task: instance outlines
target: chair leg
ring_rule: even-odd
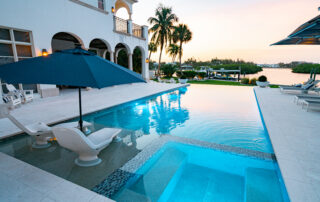
[[[48,143],[48,137],[44,136],[37,135],[36,137],[35,135],[35,141],[32,145],[32,148],[41,149],[47,148],[51,146],[51,143]]]
[[[97,155],[89,156],[91,157],[86,156],[82,156],[78,155],[80,156],[76,159],[75,160],[75,164],[82,167],[88,167],[95,166],[101,163],[102,161]]]

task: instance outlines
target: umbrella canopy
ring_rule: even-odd
[[[84,50],[79,47],[54,53],[44,57],[37,57],[13,63],[2,65],[0,67],[0,78],[11,84],[49,84],[74,86],[79,87],[79,101],[80,120],[79,122],[80,128],[82,131],[82,117],[81,94],[81,87],[101,88],[115,85],[139,82],[145,82],[145,80],[138,74],[125,68],[104,59],[90,52]]]
[[[84,50],[78,47],[79,48],[57,52],[44,57],[37,57],[21,61],[0,66],[0,78],[11,84],[36,84],[34,83],[43,84],[66,85],[72,86],[83,87],[102,88],[115,85],[139,82],[145,82],[145,80],[138,74],[116,64],[97,56],[93,53]]]
[[[299,27],[285,39],[271,45],[319,45],[320,43],[320,15],[310,20]]]

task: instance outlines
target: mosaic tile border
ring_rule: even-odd
[[[138,154],[132,159],[119,169],[118,169],[110,175],[101,183],[91,190],[93,191],[110,198],[120,190],[128,181],[130,179],[139,177],[140,176],[134,173],[149,159],[165,144],[169,142],[177,142],[190,145],[202,147],[204,148],[217,150],[225,152],[233,153],[237,155],[243,155],[251,157],[259,158],[265,160],[276,160],[275,155],[258,151],[255,151],[236,147],[207,142],[186,138],[168,135],[162,135],[158,140],[154,141],[146,147]]]
[[[96,192],[96,193],[100,194],[109,198],[116,193],[125,185],[127,181],[133,177],[140,177],[136,174],[124,171],[120,169],[118,169],[115,171],[110,175],[101,183],[93,188],[92,191]]]

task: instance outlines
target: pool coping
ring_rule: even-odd
[[[171,142],[175,142],[203,148],[212,150],[216,150],[233,154],[243,156],[265,160],[276,161],[274,154],[267,153],[236,147],[214,143],[207,142],[193,139],[169,135],[161,135],[158,139],[154,140],[151,144],[146,147],[139,153],[133,158],[120,168],[116,170],[111,174],[108,177],[95,187],[91,190],[109,198],[111,197],[124,187],[127,182],[133,177],[138,175],[134,173],[153,156],[167,143]]]
[[[284,184],[286,188],[290,200],[295,202],[306,201],[320,201],[319,187],[320,189],[319,167],[317,163],[319,159],[315,152],[316,152],[319,144],[319,133],[314,131],[319,131],[319,125],[316,125],[319,119],[319,114],[315,112],[307,112],[301,109],[296,103],[292,102],[293,98],[293,94],[282,94],[279,89],[259,88],[254,88],[257,98],[257,102],[261,108],[261,114],[264,119],[268,131],[269,137],[275,153]]]

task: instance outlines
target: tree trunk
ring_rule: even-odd
[[[161,60],[163,48],[163,44],[161,44],[160,49],[159,63],[158,66],[158,74],[157,72],[158,76],[160,76],[160,70],[161,64]]]
[[[180,42],[179,51],[179,62],[180,68],[180,72],[182,72],[182,61],[181,63],[182,55],[182,42]]]

